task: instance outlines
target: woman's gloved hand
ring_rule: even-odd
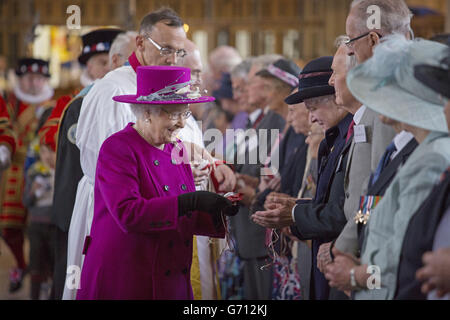
[[[228,216],[232,216],[236,215],[239,209],[239,205],[235,205],[229,200],[224,197],[212,192],[204,191],[198,191],[194,192],[186,193],[178,196],[178,212],[179,216],[185,215],[192,211],[196,211],[196,210],[213,214],[220,214],[222,213]]]

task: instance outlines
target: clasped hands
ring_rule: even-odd
[[[421,290],[425,295],[435,289],[437,297],[441,297],[450,292],[450,248],[444,248],[431,252],[427,252],[422,256],[423,267],[417,270],[416,277],[419,281],[423,282]],[[366,283],[369,276],[367,272],[367,265],[361,265],[359,260],[350,254],[341,252],[334,247],[332,251],[335,257],[333,262],[326,264],[325,268],[321,268],[325,270],[325,276],[330,286],[346,292],[353,289],[350,282],[350,270],[354,267],[356,280],[359,286]]]
[[[442,248],[431,252],[427,252],[423,255],[422,260],[424,266],[416,271],[416,278],[423,283],[421,289],[424,294],[430,293],[432,290],[436,289],[436,293],[437,297],[443,297],[445,294],[450,293],[450,248]]]
[[[257,224],[267,228],[283,229],[294,224],[292,217],[292,210],[296,203],[297,199],[285,194],[273,192],[266,197],[264,207],[267,211],[258,211],[254,213],[251,217],[252,221],[253,221]]]

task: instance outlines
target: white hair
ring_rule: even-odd
[[[346,43],[349,39],[350,38],[346,35],[342,35],[338,36],[335,40],[335,43],[334,44],[336,48],[338,48],[342,45]]]
[[[252,66],[256,65],[260,70],[268,67],[272,64],[276,62],[276,61],[285,58],[281,55],[277,54],[264,54],[266,55],[261,55],[255,58],[253,62]]]
[[[246,78],[250,70],[254,59],[253,57],[249,57],[249,58],[244,59],[241,63],[234,67],[231,71],[231,77],[242,78]]]
[[[145,120],[144,117],[145,117],[147,113],[149,113],[153,115],[159,115],[161,110],[161,109],[159,105],[141,104],[131,104],[131,110],[137,119],[140,119]]]
[[[224,73],[229,73],[237,65],[242,62],[242,58],[238,52],[234,47],[228,46],[219,46],[210,53],[209,58],[209,63],[214,66],[214,69]]]
[[[134,44],[137,34],[138,36],[137,32],[131,31],[127,31],[127,32],[117,35],[112,44],[109,53],[109,60],[110,64],[112,63],[112,59],[113,55],[117,54],[120,55],[125,61],[128,57],[129,56],[124,57],[129,53],[130,45]]]
[[[335,94],[331,94],[329,95],[321,96],[309,98],[304,100],[306,106],[311,105],[316,105],[321,104],[319,105],[329,102],[331,102],[335,104],[335,100],[336,98]]]
[[[372,13],[367,13],[367,8],[371,6],[376,6],[380,8],[381,19],[380,24],[383,35],[398,33],[405,34],[409,32],[412,32],[411,25],[412,14],[404,0],[353,0],[351,6],[352,10],[357,10],[357,14],[358,20],[356,28],[362,33],[368,31],[367,21]]]

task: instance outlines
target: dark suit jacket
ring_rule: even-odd
[[[421,287],[422,283],[417,280],[415,276],[416,271],[423,266],[422,259],[423,254],[428,251],[432,251],[435,234],[440,221],[446,211],[450,206],[450,168],[448,168],[441,179],[440,183],[436,186],[411,219],[404,237],[397,276],[397,284],[396,293],[393,299],[406,300],[425,300],[426,296],[421,291]]]
[[[310,296],[318,300],[327,300],[330,296],[330,289],[327,281],[324,276],[317,268],[317,253],[321,244],[334,240],[340,233],[347,222],[344,212],[345,193],[344,188],[344,180],[352,138],[345,142],[348,128],[353,116],[349,114],[338,125],[338,126],[327,131],[326,138],[321,144],[319,151],[319,157],[320,161],[318,186],[316,195],[313,201],[309,201],[299,200],[294,210],[295,221],[295,225],[291,227],[291,232],[301,240],[312,239],[312,279]],[[331,149],[329,155],[326,149]],[[335,157],[333,152],[337,152],[337,157]]]
[[[367,195],[383,196],[398,171],[399,167],[403,165],[418,145],[417,141],[413,138],[396,156],[384,169],[381,173],[377,181],[373,185],[368,188]],[[358,233],[359,249],[361,249],[364,241],[364,237],[365,225],[361,224],[358,224]]]
[[[318,203],[310,201],[304,202],[300,200],[294,210],[295,220],[295,226],[290,229],[296,237],[302,240],[315,239],[326,239],[333,240],[340,234],[347,221],[343,211],[343,207],[345,200],[344,183],[345,169],[348,157],[348,153],[351,142],[351,140],[344,148],[337,162],[334,167],[334,175],[328,184],[327,191],[324,202]]]
[[[265,228],[254,223],[250,218],[250,212],[248,207],[241,206],[237,215],[230,218],[231,230],[236,241],[237,251],[240,258],[245,259],[262,258],[267,256],[268,252],[265,243]],[[285,124],[284,118],[270,110],[264,117],[256,128],[257,135],[261,129],[278,129],[281,134]],[[261,169],[263,165],[258,158],[258,164],[243,164],[235,166],[237,172],[259,178]],[[270,145],[271,138],[269,130],[267,145]],[[259,146],[264,142],[258,141]],[[249,146],[250,148],[256,146]]]
[[[368,190],[367,195],[384,195],[385,192],[394,178],[400,166],[404,164],[409,157],[418,145],[417,141],[413,138],[396,156],[384,169],[381,173],[378,179]]]
[[[290,127],[285,136],[280,147],[280,162],[284,164],[281,169],[281,192],[296,197],[301,187],[306,163],[306,159],[308,146],[305,142],[306,137],[304,135],[295,133],[294,129]],[[291,145],[295,145],[293,153],[287,154],[287,150]],[[286,160],[284,156],[288,157]]]
[[[319,171],[319,182],[315,199],[311,201],[298,200],[294,211],[295,221],[295,225],[291,227],[291,232],[301,240],[318,239],[325,241],[330,241],[336,238],[340,233],[347,221],[343,211],[343,207],[345,200],[344,181],[347,162],[352,139],[349,139],[345,144],[345,136],[352,117],[349,113],[341,122],[338,126],[339,130],[339,136],[344,146],[339,147],[339,141],[336,139],[334,145],[328,147],[338,148],[342,148],[336,159],[330,159],[331,155],[322,155],[326,140],[322,141],[319,151],[320,166]],[[331,128],[327,133],[327,138],[331,133],[335,138],[337,133],[330,132]],[[321,187],[324,181],[326,182],[325,187]]]
[[[75,97],[68,105],[61,119],[58,137],[57,156],[55,172],[55,182],[52,215],[52,221],[58,228],[64,232],[68,232],[72,215],[78,184],[83,175],[80,163],[80,152],[75,143],[75,133],[82,103],[84,97]]]
[[[287,131],[281,142],[279,150],[280,162],[280,169],[281,181],[280,192],[296,198],[301,187],[306,163],[306,159],[308,146],[305,142],[306,137],[302,134],[297,134],[291,126]],[[251,211],[255,212],[259,210],[263,210],[264,203],[268,194],[274,190],[268,188],[268,189],[261,191],[257,196],[256,203],[252,207]]]

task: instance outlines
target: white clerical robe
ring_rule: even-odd
[[[96,167],[98,155],[101,146],[108,137],[124,128],[130,122],[135,122],[136,118],[132,112],[129,104],[112,101],[113,96],[136,93],[136,74],[131,66],[124,66],[110,72],[102,79],[98,80],[83,100],[76,132],[76,144],[80,151],[80,161],[84,176],[79,182],[68,237],[67,266],[68,273],[63,295],[63,300],[72,300],[76,298],[77,284],[78,277],[74,277],[74,270],[81,270],[84,259],[82,252],[85,239],[90,233],[94,210],[94,188]],[[209,241],[208,237],[197,236],[197,242],[201,285],[202,299],[211,299],[215,296],[213,273],[210,257]],[[180,140],[195,143],[204,148],[202,132],[192,116],[187,121],[185,126],[179,133]]]

